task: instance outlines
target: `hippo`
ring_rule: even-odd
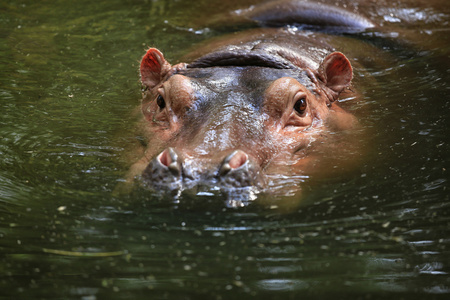
[[[315,162],[314,144],[318,145],[329,130],[350,130],[358,125],[356,118],[338,105],[340,96],[349,91],[353,74],[351,63],[343,53],[336,51],[329,45],[309,35],[300,25],[306,25],[326,33],[363,31],[373,26],[370,21],[360,16],[333,6],[299,1],[278,1],[235,12],[240,19],[262,25],[209,43],[187,55],[187,61],[171,65],[160,50],[153,48],[147,50],[140,63],[140,74],[143,87],[141,127],[146,148],[141,159],[131,167],[129,178],[136,178],[145,186],[154,190],[180,191],[191,189],[212,191],[219,190],[232,196],[249,200],[254,199],[256,193],[267,190],[274,178],[305,175]],[[284,26],[288,24],[297,24],[300,26]]]

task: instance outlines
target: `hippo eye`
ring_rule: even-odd
[[[307,107],[307,103],[305,98],[300,98],[302,99],[297,100],[295,104],[294,103],[294,108],[299,114],[303,114],[305,111]]]
[[[160,95],[159,94],[156,100],[157,102],[158,107],[159,105],[160,110],[164,109],[166,105],[164,98]]]

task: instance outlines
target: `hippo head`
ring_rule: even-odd
[[[334,102],[341,91],[348,87],[352,78],[352,69],[348,60],[342,53],[334,52],[315,64],[289,52],[278,51],[276,55],[232,52],[222,53],[197,60],[190,64],[183,63],[172,66],[158,49],[151,48],[143,57],[140,68],[142,82],[145,88],[142,105],[146,131],[149,137],[146,153],[146,165],[142,173],[142,180],[154,188],[180,189],[204,186],[228,190],[257,189],[263,188],[267,182],[266,175],[281,172],[289,174],[301,174],[302,165],[307,161],[309,144],[318,138],[327,125],[326,119],[333,113]]]

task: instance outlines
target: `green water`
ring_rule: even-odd
[[[358,168],[350,174],[313,179],[304,199],[266,199],[238,209],[227,208],[221,197],[184,195],[175,204],[172,197],[157,195],[139,188],[127,195],[113,196],[114,187],[123,179],[128,167],[127,148],[134,140],[132,129],[135,119],[131,113],[139,104],[140,90],[138,67],[140,58],[150,45],[163,49],[167,59],[174,62],[194,44],[223,33],[226,29],[203,27],[204,21],[216,13],[247,6],[241,1],[201,1],[177,0],[131,1],[12,1],[0,4],[0,298],[5,299],[309,299],[385,299],[444,299],[450,292],[450,229],[448,177],[449,163],[449,86],[450,50],[449,37],[450,5],[445,1],[349,2],[348,6],[364,13],[383,26],[372,33],[343,38],[339,45],[345,53],[356,51],[355,86],[365,94],[359,103],[345,103],[346,108],[355,113],[368,133],[364,141],[369,150]],[[276,204],[290,202],[302,205],[282,210]]]

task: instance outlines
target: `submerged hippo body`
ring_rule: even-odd
[[[354,117],[336,105],[340,94],[349,87],[352,77],[352,66],[343,53],[330,51],[330,47],[292,28],[266,28],[242,33],[195,51],[191,62],[171,65],[159,50],[152,48],[144,55],[140,68],[142,82],[145,88],[142,103],[143,125],[148,141],[145,155],[132,167],[131,176],[140,175],[141,181],[155,189],[182,189],[206,186],[211,189],[221,189],[225,191],[262,190],[268,186],[268,177],[275,174],[294,175],[304,174],[314,158],[311,144],[321,139],[329,129],[349,129],[355,124]],[[258,18],[270,16],[271,7],[265,14],[258,11]],[[278,23],[281,15],[279,11],[276,15]]]

